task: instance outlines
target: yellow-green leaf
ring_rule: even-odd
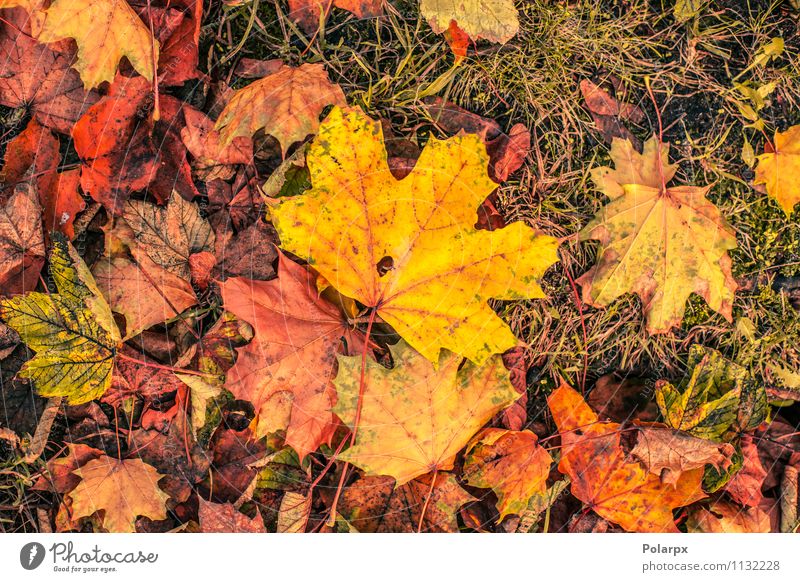
[[[420,12],[427,20],[434,32],[442,33],[448,30],[452,21],[473,40],[483,39],[503,44],[516,35],[519,29],[519,23],[518,12],[513,0],[420,0]]]
[[[386,475],[394,477],[398,486],[426,473],[452,469],[456,455],[477,431],[497,413],[518,399],[519,395],[510,383],[509,376],[499,356],[492,357],[481,368],[466,361],[462,367],[463,357],[442,351],[437,368],[403,341],[390,347],[394,366],[391,370],[372,360],[367,360],[360,418],[356,432],[355,444],[339,455],[372,475]],[[339,356],[339,372],[334,382],[339,397],[334,411],[352,429],[359,403],[359,393],[362,358],[358,356]]]
[[[646,142],[643,153],[639,154],[628,140],[614,139],[610,152],[616,168],[603,167],[592,170],[592,180],[611,200],[581,232],[581,238],[600,240],[598,263],[576,281],[582,286],[583,302],[596,307],[606,307],[626,293],[635,293],[640,296],[647,319],[647,328],[650,333],[663,333],[680,324],[688,297],[694,292],[704,298],[710,307],[731,321],[734,295],[737,285],[731,273],[731,260],[727,251],[736,247],[735,234],[720,212],[706,197],[709,187],[682,186],[667,187],[678,167],[668,163],[668,144],[660,144],[655,136]]]
[[[0,301],[0,315],[9,327],[13,328],[36,355],[23,366],[18,375],[33,381],[39,394],[46,397],[65,396],[70,404],[81,404],[100,397],[110,387],[115,355],[121,339],[110,309],[95,283],[86,265],[65,238],[54,234],[53,251],[50,258],[52,278],[59,293],[51,294],[34,292]]]
[[[684,431],[698,437],[720,441],[729,440],[738,434],[754,429],[766,418],[767,408],[766,394],[763,386],[752,380],[745,369],[727,360],[718,351],[695,344],[690,350],[689,361],[690,375],[677,387],[665,382],[659,383],[656,390],[656,400],[666,423],[672,428]]]

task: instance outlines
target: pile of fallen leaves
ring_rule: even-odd
[[[523,164],[531,136],[521,125],[504,134],[498,126],[439,99],[423,103],[454,136],[429,140],[423,149],[385,136],[390,126],[352,106],[321,64],[249,63],[260,77],[237,91],[197,70],[202,4],[197,0],[1,0],[0,104],[20,110],[25,126],[5,146],[0,223],[3,414],[0,436],[3,453],[42,467],[30,478],[41,531],[553,531],[794,531],[797,527],[800,436],[780,415],[780,407],[800,398],[794,390],[771,389],[708,347],[694,346],[687,376],[681,383],[658,382],[643,407],[625,400],[642,389],[603,379],[586,399],[563,381],[548,397],[552,425],[527,420],[527,351],[489,302],[543,298],[540,279],[558,260],[559,241],[522,222],[506,223],[493,204],[496,188]],[[600,242],[598,263],[577,280],[584,304],[603,309],[628,292],[640,295],[649,333],[667,333],[680,324],[690,294],[696,293],[730,322],[735,285],[728,252],[737,246],[735,233],[707,197],[709,186],[670,184],[677,170],[658,134],[638,148],[623,122],[636,114],[596,86],[581,86],[598,126],[612,141],[613,167],[595,168],[591,180],[610,201],[578,236]],[[518,29],[512,0],[464,3],[420,0],[421,13],[461,59],[476,39],[505,43]],[[776,136],[773,150],[761,156],[756,178],[788,213],[800,197],[796,175],[800,157],[800,127]],[[312,34],[325,16],[317,2],[289,0],[290,16]],[[385,2],[336,0],[332,5],[361,17],[380,16]],[[201,103],[178,98],[187,82],[203,87]]]

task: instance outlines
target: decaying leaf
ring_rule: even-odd
[[[333,0],[329,3],[318,0],[288,0],[289,16],[307,34],[312,35],[319,27],[323,9],[333,6],[349,11],[359,18],[369,18],[379,16],[383,11],[383,4],[385,0]]]
[[[47,11],[43,28],[38,37],[41,42],[49,43],[69,38],[75,39],[78,47],[78,60],[73,66],[80,74],[86,89],[96,87],[105,81],[112,82],[120,60],[125,56],[131,64],[146,80],[153,81],[154,64],[158,62],[158,44],[144,23],[125,0],[55,0]]]
[[[527,509],[529,499],[535,495],[543,495],[546,490],[546,482],[553,460],[544,448],[538,444],[538,437],[530,431],[513,431],[489,428],[478,434],[468,446],[465,459],[464,476],[465,482],[474,487],[491,488],[498,497],[497,506],[501,520],[508,514],[520,514]]]
[[[746,434],[741,438],[740,445],[743,459],[741,469],[737,471],[726,485],[724,489],[733,500],[742,505],[750,507],[758,507],[764,498],[762,491],[762,487],[767,476],[767,472],[763,466],[759,456],[758,448],[752,436]]]
[[[769,533],[771,529],[769,516],[757,507],[744,507],[725,501],[717,501],[708,508],[700,507],[691,511],[687,521],[687,530],[691,533],[697,532],[702,533]]]
[[[659,476],[664,483],[675,484],[684,472],[710,465],[721,472],[727,470],[732,464],[731,458],[735,453],[735,448],[730,443],[720,443],[692,436],[686,433],[661,426],[641,426],[637,432],[637,443],[631,452],[632,456],[640,460],[650,472]]]
[[[362,360],[360,356],[339,356],[339,370],[334,382],[338,397],[334,412],[356,432],[355,444],[339,455],[361,468],[369,475],[386,475],[394,477],[398,486],[434,470],[445,471],[451,469],[457,453],[493,415],[512,404],[520,396],[509,382],[508,373],[499,356],[492,357],[479,367],[469,362],[462,364],[462,356],[443,351],[436,366],[402,341],[390,347],[394,367],[390,370],[370,359],[366,360],[365,376],[358,427],[353,428],[358,408]]]
[[[239,511],[231,504],[219,504],[206,501],[200,498],[198,512],[201,531],[205,533],[262,533],[266,531],[261,514],[257,512],[255,517],[251,519]]]
[[[189,307],[197,303],[197,299],[191,286],[186,280],[168,271],[155,263],[142,251],[138,251],[135,260],[122,257],[104,257],[95,264],[92,271],[98,286],[103,292],[112,310],[125,316],[126,321],[125,334],[126,339],[134,336],[158,323],[162,323],[177,316]]]
[[[310,513],[312,500],[310,495],[291,491],[285,493],[282,499],[278,514],[277,533],[303,533],[306,529]]]
[[[606,307],[626,293],[637,293],[641,299],[649,333],[663,333],[680,324],[689,295],[696,293],[705,299],[709,306],[730,321],[736,283],[731,272],[731,260],[727,251],[736,247],[735,235],[719,211],[706,197],[709,187],[682,186],[666,187],[678,168],[668,163],[669,144],[660,144],[654,136],[645,143],[643,155],[636,152],[629,141],[615,139],[610,152],[616,168],[600,167],[591,171],[596,187],[612,200],[581,232],[582,240],[595,239],[601,241],[598,263],[576,281],[582,286],[583,302],[596,307]]]
[[[278,279],[270,281],[255,281],[244,278],[230,278],[219,285],[226,310],[251,324],[255,330],[255,340],[240,350],[236,364],[228,373],[226,387],[238,398],[252,402],[257,413],[256,434],[261,436],[286,428],[286,442],[295,449],[302,458],[330,440],[336,425],[331,409],[335,397],[331,383],[336,357],[346,347],[341,338],[349,338],[352,346],[352,333],[344,318],[335,305],[319,297],[313,273],[280,255]]]
[[[115,356],[121,339],[110,309],[83,261],[71,245],[62,237],[54,236],[52,253],[50,257],[50,272],[58,293],[50,294],[35,292],[0,301],[0,315],[10,328],[15,330],[36,355],[24,364],[18,375],[33,381],[39,394],[46,397],[63,396],[72,404],[80,404],[99,397],[110,387]]]
[[[503,44],[507,42],[516,35],[519,29],[518,11],[514,4],[513,0],[420,0],[420,12],[426,19],[435,33],[443,33],[449,30],[454,22],[458,31],[465,33],[473,40],[483,39]]]
[[[344,94],[339,86],[331,83],[323,64],[304,64],[298,67],[283,66],[278,71],[235,92],[218,118],[215,128],[220,132],[221,146],[225,147],[238,136],[251,137],[259,130],[277,139],[284,154],[291,145],[318,131],[320,114],[329,105],[346,105]]]
[[[673,520],[672,510],[695,502],[705,497],[702,487],[703,470],[699,468],[685,472],[672,484],[663,484],[659,477],[649,472],[638,462],[627,458],[620,444],[620,424],[601,422],[576,391],[564,383],[548,397],[548,404],[561,436],[562,446],[559,470],[570,477],[572,493],[600,516],[619,525],[628,532],[678,532]]]
[[[667,425],[675,429],[687,432],[698,437],[714,440],[730,440],[733,436],[754,429],[766,418],[767,410],[766,394],[762,386],[751,378],[745,369],[725,359],[719,352],[696,344],[690,350],[688,366],[692,371],[677,388],[668,382],[659,382],[656,388],[656,400]]]
[[[215,235],[207,221],[201,216],[197,206],[187,201],[174,192],[165,207],[137,200],[128,201],[123,210],[123,217],[134,233],[136,240],[154,263],[188,281],[191,275],[190,260],[191,255],[205,251],[213,251]]]
[[[800,172],[800,125],[796,125],[783,132],[776,131],[774,138],[774,151],[759,155],[754,182],[756,184],[765,184],[769,195],[776,199],[787,216],[791,214],[795,205],[800,199],[800,184],[796,178]]]
[[[433,532],[458,532],[457,512],[461,506],[475,500],[472,496],[460,487],[454,475],[447,473],[437,473],[435,482],[431,485],[432,475],[425,475],[397,487],[391,477],[363,477],[346,489],[341,499],[340,510],[343,516],[357,531],[366,533]],[[430,496],[424,516],[422,510]]]
[[[137,516],[145,516],[155,520],[166,519],[166,501],[170,497],[158,487],[158,482],[162,475],[153,467],[138,459],[119,460],[105,455],[91,460],[74,471],[81,479],[80,483],[68,494],[72,501],[72,519],[76,520],[102,511],[102,525],[105,530],[112,533],[131,533],[135,531],[135,524]]]
[[[44,126],[68,135],[73,125],[89,107],[97,101],[98,95],[93,91],[86,91],[77,72],[71,68],[72,57],[69,53],[53,49],[53,45],[47,45],[37,42],[31,33],[31,25],[27,15],[16,9],[15,11],[4,11],[4,26],[0,27],[0,104],[12,108],[27,107],[38,121]]]
[[[0,208],[0,295],[11,296],[33,290],[39,284],[39,276],[44,263],[45,251],[41,215],[42,211],[33,185],[29,183],[21,183],[15,189],[13,194],[4,207]]]
[[[492,355],[514,347],[518,341],[508,327],[486,303],[489,298],[509,299],[543,297],[538,280],[557,259],[557,239],[540,234],[520,221],[495,231],[475,230],[476,210],[496,186],[488,176],[486,148],[475,134],[429,141],[410,175],[397,181],[389,170],[380,126],[358,110],[335,108],[324,122],[306,156],[313,187],[301,195],[283,200],[270,211],[284,248],[307,260],[341,293],[371,307],[413,347],[435,363],[442,347],[462,355],[479,365]]]

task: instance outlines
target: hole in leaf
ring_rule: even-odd
[[[384,256],[376,265],[379,276],[383,277],[385,275],[394,268],[394,262],[392,257],[388,256]]]

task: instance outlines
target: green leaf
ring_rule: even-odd
[[[53,234],[54,247],[50,258],[52,278],[59,293],[53,294],[34,292],[0,301],[0,317],[17,332],[26,345],[37,354],[22,367],[18,376],[32,380],[39,394],[46,397],[63,396],[73,405],[88,402],[103,395],[111,384],[115,355],[121,339],[109,307],[96,285],[87,267],[75,250],[63,236]]]
[[[726,442],[739,434],[756,428],[767,416],[767,397],[763,386],[754,382],[746,370],[740,366],[727,360],[717,351],[695,344],[690,350],[689,363],[692,372],[677,388],[669,383],[663,383],[656,388],[656,400],[666,423],[672,428],[685,431],[697,437]]]

